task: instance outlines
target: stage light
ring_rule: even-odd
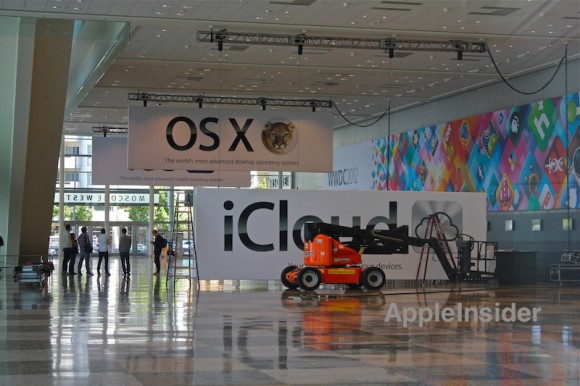
[[[311,100],[312,112],[316,112],[316,108],[319,104],[318,101],[313,100],[312,102]]]
[[[461,41],[455,41],[453,43],[452,41],[453,47],[456,51],[457,55],[457,60],[462,60],[463,58],[463,53],[464,47]]]
[[[389,54],[389,58],[392,58],[390,59],[394,58],[394,50],[393,48],[389,48],[388,52]]]
[[[262,110],[266,110],[267,100],[264,98],[260,98],[259,101],[260,106],[261,104]]]
[[[299,34],[294,37],[294,45],[295,43],[298,47],[298,55],[302,55],[305,42],[306,42],[306,35],[304,34]]]

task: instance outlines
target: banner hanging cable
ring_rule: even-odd
[[[523,91],[516,88],[515,86],[511,85],[507,79],[501,72],[499,68],[492,55],[491,50],[488,49],[487,51],[494,68],[504,83],[514,91],[521,94],[526,95],[530,95],[538,93],[546,88],[554,79],[556,75],[559,71],[562,64],[566,58],[567,53],[560,60],[558,64],[554,73],[546,83],[535,91]],[[567,51],[567,46],[566,49]]]

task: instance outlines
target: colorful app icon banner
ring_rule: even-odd
[[[371,188],[375,190],[430,191],[458,191],[486,192],[488,211],[508,211],[580,208],[575,188],[580,185],[580,93],[565,96],[548,99],[509,108],[391,135],[389,139],[380,138],[373,141],[373,173]]]

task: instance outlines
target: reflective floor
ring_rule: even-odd
[[[186,280],[167,283],[165,277],[152,276],[149,260],[134,260],[131,279],[122,278],[118,259],[111,259],[111,277],[61,276],[59,266],[43,288],[29,288],[13,281],[11,272],[2,272],[0,280],[0,385],[283,385],[345,385],[349,384],[382,385],[580,385],[580,287],[545,284],[523,287],[502,288],[471,285],[456,286],[432,285],[421,290],[392,284],[380,292],[346,291],[340,287],[327,286],[314,293],[284,290],[278,282],[201,282],[199,291]],[[460,322],[458,307],[476,309],[491,308],[491,321],[482,312],[477,318],[466,314]],[[514,320],[514,315],[525,308],[532,312],[534,307],[541,307],[534,323],[524,311]],[[429,315],[428,309],[441,311]]]

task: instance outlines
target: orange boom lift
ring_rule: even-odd
[[[451,282],[462,280],[486,280],[493,277],[493,273],[470,269],[473,265],[469,255],[475,243],[485,243],[471,240],[468,242],[458,241],[459,251],[459,265],[453,256],[447,240],[440,230],[441,226],[436,215],[429,217],[438,230],[435,237],[422,238],[408,236],[408,226],[402,226],[392,230],[369,230],[324,223],[305,223],[304,267],[290,265],[281,272],[281,283],[291,289],[315,290],[322,284],[345,284],[352,288],[364,287],[370,290],[378,290],[385,285],[385,275],[381,267],[363,267],[362,262],[362,254],[408,254],[408,246],[416,246],[433,252]],[[342,242],[341,238],[348,238],[351,240]]]

